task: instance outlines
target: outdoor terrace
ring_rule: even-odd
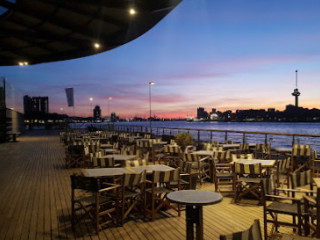
[[[17,143],[0,144],[0,239],[130,239],[185,239],[185,215],[183,211],[180,218],[175,211],[170,211],[164,216],[158,214],[155,222],[130,219],[126,221],[123,227],[109,227],[96,234],[92,226],[88,225],[77,225],[75,234],[71,228],[71,203],[70,198],[71,194],[70,179],[71,174],[79,171],[79,169],[65,169],[64,146],[60,143],[58,133],[53,131],[35,131],[19,138]],[[218,239],[219,235],[246,229],[258,218],[263,224],[263,208],[254,204],[233,204],[231,197],[225,197],[221,203],[204,207],[204,239]],[[206,183],[201,186],[202,190],[214,191],[214,184]]]

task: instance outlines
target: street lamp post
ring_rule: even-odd
[[[91,97],[89,98],[90,104],[90,112],[89,117],[92,116],[93,116],[92,109],[92,104],[93,98]],[[91,116],[91,114],[92,114],[92,115]]]
[[[152,129],[151,116],[152,115],[151,108],[151,86],[155,84],[155,83],[151,81],[150,83],[149,81],[149,108],[150,112],[149,116],[150,126],[150,133],[152,133]]]
[[[111,121],[110,110],[110,103],[112,99],[112,97],[109,97],[108,100],[108,116],[110,117],[110,121]]]

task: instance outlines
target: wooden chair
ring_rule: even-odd
[[[66,163],[66,167],[68,168],[79,167],[83,167],[84,163],[84,146],[82,145],[69,145],[67,148],[66,155],[66,159],[65,157]]]
[[[179,168],[174,170],[166,171],[155,171],[152,173],[151,180],[146,180],[146,184],[151,184],[151,187],[145,189],[145,194],[146,192],[145,201],[146,212],[151,215],[151,220],[154,221],[156,213],[158,213],[161,209],[165,207],[173,209],[177,211],[180,217],[180,207],[179,205],[176,207],[169,202],[166,198],[166,195],[171,192],[174,191],[171,187],[170,182],[178,181],[178,190],[180,190],[180,177]],[[147,202],[147,198],[149,199]]]
[[[313,181],[312,170],[308,169],[310,170],[302,171],[296,171],[291,174],[290,173],[291,185],[291,189],[289,189],[285,190],[289,193],[291,193],[292,197],[295,197],[295,193],[297,192],[301,192],[309,195],[313,195],[314,192],[313,187]],[[309,189],[306,188],[308,187]]]
[[[180,161],[179,169],[180,171],[180,182],[181,190],[196,189],[196,185],[198,177],[198,173],[192,173],[192,163],[190,162]],[[178,189],[178,182],[176,181],[174,181],[169,183],[172,188],[174,188]]]
[[[118,203],[117,198],[114,198],[114,191],[119,189],[119,185],[112,184],[102,187],[102,184],[100,183],[100,179],[80,176],[75,175],[71,175],[71,198],[72,214],[71,218],[73,231],[75,228],[75,224],[85,217],[89,218],[92,222],[97,233],[101,228],[104,225],[118,222],[118,216],[117,205]],[[82,216],[77,216],[79,212]]]
[[[224,163],[230,163],[231,161],[231,151],[229,150],[225,151],[215,151],[213,155],[213,159],[215,162]]]
[[[208,156],[201,158],[199,155],[190,153],[186,153],[184,154],[184,158],[183,160],[187,162],[191,162],[192,164],[192,171],[198,173],[198,177],[199,179],[201,185],[202,183],[202,181],[207,178],[210,178],[210,165],[208,161],[209,161],[209,156]]]
[[[235,185],[234,202],[237,203],[242,197],[246,195],[251,194],[254,196],[261,202],[262,198],[261,186],[260,183],[264,175],[262,168],[260,163],[250,164],[239,163],[235,162],[234,164],[235,180]]]
[[[310,231],[312,237],[320,238],[320,188],[317,188],[317,190],[316,197],[306,196],[305,194],[304,199],[304,210],[306,214],[308,219],[306,220],[305,221],[305,226],[308,232],[306,233],[310,234]]]
[[[292,166],[291,168],[291,159],[292,158],[288,157],[282,160],[277,160],[277,168],[276,172],[277,178],[277,187],[284,188],[284,186],[285,184],[288,189],[289,187],[289,183]]]
[[[263,198],[265,230],[265,236],[267,233],[267,223],[272,223],[273,225],[271,233],[278,232],[279,226],[289,226],[294,228],[294,230],[298,229],[298,234],[301,235],[303,228],[306,235],[309,232],[306,226],[307,218],[308,217],[304,208],[303,207],[303,197],[295,198],[295,193],[299,192],[300,193],[313,195],[312,184],[311,170],[300,172],[295,172],[291,174],[290,179],[290,184],[291,188],[274,188],[274,194],[265,194],[264,190]],[[292,222],[286,222],[282,220],[280,222],[278,215],[288,215],[292,216]],[[272,203],[266,206],[266,198],[272,199]],[[292,193],[285,196],[279,196],[280,193]],[[305,186],[311,186],[310,189],[306,189]],[[267,219],[269,215],[271,218]]]
[[[234,164],[226,163],[217,163],[213,162],[213,175],[215,187],[215,191],[218,192],[234,192],[235,190],[235,184],[234,169],[233,171]],[[227,190],[221,189],[225,186],[231,186],[231,189]],[[221,188],[219,187],[222,186]]]
[[[263,181],[261,181],[261,188],[263,193],[262,196],[263,213],[264,219],[264,231],[265,239],[267,240],[269,236],[273,236],[273,235],[278,233],[280,226],[288,226],[294,228],[294,230],[298,229],[298,234],[300,235],[302,234],[303,220],[303,216],[305,216],[305,213],[302,207],[302,198],[297,199],[295,198],[284,196],[279,196],[279,191],[282,191],[282,189],[274,189],[274,194],[267,194],[265,191],[265,187]],[[292,221],[284,221],[284,219],[279,219],[279,215],[287,215],[292,216]],[[272,228],[270,234],[268,235],[267,224],[272,222]],[[267,206],[267,199],[273,201]]]
[[[301,167],[307,166],[306,167],[308,168],[311,163],[312,156],[313,152],[310,146],[311,145],[293,145],[292,150],[291,156],[292,162],[292,170],[295,170]]]
[[[220,235],[220,240],[262,240],[262,236],[261,232],[260,223],[259,219],[255,219],[253,224],[251,225],[249,229],[242,231],[229,234],[225,235]]]
[[[176,145],[165,145],[164,148],[164,160],[167,164],[168,165],[174,167],[179,167],[179,163],[182,159],[182,156],[183,154],[181,149],[180,146]]]
[[[145,215],[143,203],[144,204],[145,187],[145,183],[146,171],[144,171],[140,173],[131,173],[123,174],[122,178],[121,179],[120,203],[121,209],[121,217],[120,222],[121,226],[123,225],[123,221],[127,218],[131,211],[135,208],[140,204],[140,210],[144,210],[143,211]]]
[[[255,156],[255,158],[260,159],[258,158],[263,159],[271,159],[271,144],[256,144],[254,152]]]

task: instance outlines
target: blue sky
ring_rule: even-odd
[[[64,88],[73,86],[75,93],[75,111],[77,115],[88,116],[91,108],[89,98],[93,97],[93,105],[100,105],[104,117],[107,113],[108,97],[112,97],[110,109],[122,117],[149,116],[149,81],[156,82],[152,89],[152,113],[160,117],[184,117],[195,114],[196,108],[200,106],[207,109],[216,108],[220,111],[252,108],[257,109],[273,107],[283,111],[285,105],[295,103],[291,93],[295,87],[295,69],[299,71],[300,106],[320,109],[320,96],[319,92],[320,82],[320,0],[270,0],[266,1],[246,0],[184,0],[167,16],[147,33],[127,44],[107,52],[79,59],[24,67],[0,67],[0,75],[6,77],[9,85],[9,105],[21,105],[22,95],[27,94],[33,96],[49,96],[50,112],[61,112],[60,107],[65,113],[72,114],[73,110],[67,106]]]

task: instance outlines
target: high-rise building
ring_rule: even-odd
[[[197,109],[197,118],[200,119],[207,119],[208,117],[208,113],[203,109],[205,108],[200,107],[198,108]]]
[[[49,110],[49,102],[48,97],[30,97],[27,95],[25,95],[23,99],[24,101],[24,113],[26,117],[26,118],[30,118],[42,116],[48,114]]]
[[[93,115],[94,119],[101,119],[101,111],[100,106],[97,105],[97,107],[96,105],[93,111]]]

